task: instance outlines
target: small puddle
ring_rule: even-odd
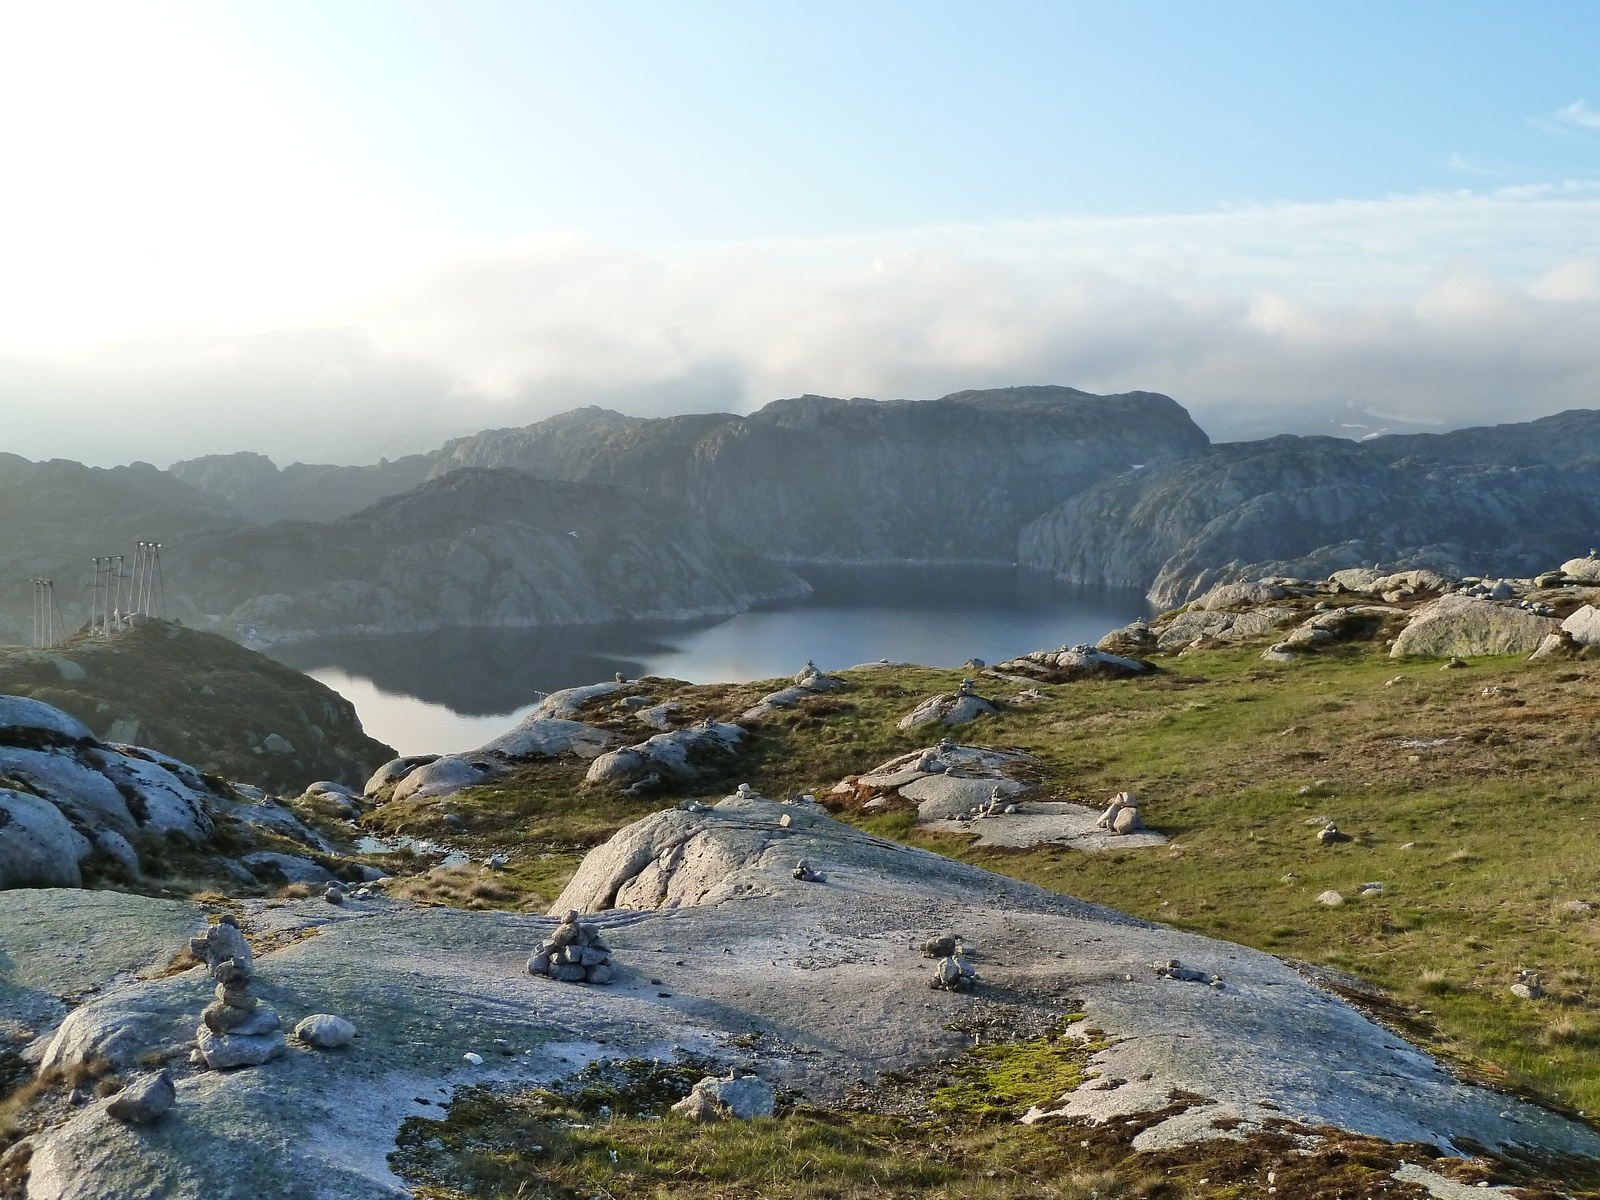
[[[465,851],[449,850],[431,841],[403,834],[385,838],[367,834],[355,839],[356,853],[377,855],[395,853],[406,849],[419,856],[444,855],[440,865],[448,867],[466,865],[472,860]]]

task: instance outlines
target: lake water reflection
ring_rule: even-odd
[[[549,630],[472,629],[358,638],[329,638],[272,648],[269,653],[332,686],[354,703],[368,732],[405,753],[460,751],[479,745],[514,723],[544,692],[613,677],[668,676],[696,682],[738,682],[792,675],[808,657],[826,670],[883,658],[954,667],[974,656],[992,663],[1037,649],[1096,640],[1106,631],[1151,611],[1139,593],[1063,586],[1031,572],[1004,568],[806,568],[799,569],[816,590],[805,601],[719,619],[680,623],[628,623]]]

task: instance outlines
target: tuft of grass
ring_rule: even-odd
[[[513,900],[527,907],[541,907],[543,899],[473,865],[437,867],[423,874],[404,877],[387,889],[394,896],[421,903],[477,910],[514,907]]]
[[[0,1102],[0,1149],[42,1125],[35,1111],[48,1102],[85,1087],[98,1096],[110,1095],[123,1086],[109,1062],[99,1058],[91,1058],[83,1061],[42,1071],[20,1082]]]
[[[1551,1021],[1545,1026],[1540,1039],[1547,1046],[1558,1047],[1579,1046],[1593,1043],[1596,1039],[1596,1030],[1589,1021],[1566,1016],[1561,1016]]]
[[[954,1069],[959,1082],[937,1089],[930,1100],[931,1111],[949,1117],[957,1116],[978,1120],[1015,1120],[1034,1107],[1045,1108],[1058,1103],[1064,1095],[1084,1083],[1089,1057],[1103,1047],[1103,1043],[1087,1043],[1063,1037],[1047,1037],[1025,1042],[978,1046],[967,1051]]]

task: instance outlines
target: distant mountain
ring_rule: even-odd
[[[1264,574],[1320,575],[1345,566],[1430,566],[1452,573],[1528,574],[1600,544],[1600,411],[1577,410],[1525,423],[1357,441],[1292,436],[1214,445],[1172,398],[1142,391],[1102,397],[1062,386],[960,392],[930,402],[800,397],[777,401],[748,416],[715,413],[648,419],[585,407],[522,428],[485,431],[425,454],[365,467],[275,465],[249,452],[187,461],[164,473],[142,464],[107,471],[0,455],[0,611],[0,638],[24,636],[30,574],[55,574],[69,624],[81,623],[89,554],[128,551],[140,536],[167,541],[167,584],[184,598],[180,615],[249,625],[266,638],[313,631],[558,624],[623,616],[732,612],[760,597],[791,595],[805,585],[771,561],[1022,563],[1074,582],[1140,588],[1162,604],[1184,600],[1221,579]],[[615,558],[589,556],[592,544],[615,546]]]
[[[1280,574],[1316,578],[1349,566],[1432,567],[1446,573],[1523,576],[1558,565],[1600,543],[1600,411],[1574,410],[1531,422],[1426,434],[1388,436],[1358,443],[1331,438],[1282,436],[1261,441],[1218,445],[1183,462],[1163,464],[1100,483],[1027,525],[1019,541],[1019,560],[1065,580],[1144,588],[1159,605],[1181,604],[1222,580]]]
[[[193,539],[172,556],[169,577],[179,615],[263,642],[330,633],[380,633],[471,626],[512,627],[585,624],[622,619],[670,619],[738,612],[759,601],[804,595],[810,588],[787,569],[756,554],[670,501],[635,489],[537,479],[518,470],[460,469],[332,523],[286,522]]]
[[[426,480],[440,453],[414,455],[369,466],[343,466],[294,463],[280,469],[267,456],[249,451],[176,462],[167,471],[186,484],[226,500],[251,521],[264,524],[282,520],[331,520],[366,507],[387,496],[406,492]]]
[[[842,562],[945,561],[1012,562],[1018,532],[1028,520],[1088,486],[1140,463],[1184,458],[1208,447],[1208,439],[1174,400],[1148,392],[1101,397],[1066,387],[1042,386],[956,393],[933,401],[842,400],[810,395],[775,402],[746,417],[712,414],[639,421],[596,409],[572,413],[519,430],[490,431],[449,446],[435,470],[454,465],[511,466],[543,475],[637,486],[677,500],[765,553],[789,559]]]
[[[575,410],[524,428],[485,431],[428,454],[378,468],[290,467],[272,477],[254,455],[194,460],[172,468],[185,480],[214,491],[260,521],[293,511],[308,518],[331,519],[377,487],[400,489],[425,459],[432,478],[462,467],[512,467],[543,478],[638,487],[671,499],[737,536],[750,548],[775,557],[819,561],[1012,561],[1017,533],[1026,522],[1084,488],[1132,465],[1186,457],[1206,449],[1209,440],[1174,400],[1148,392],[1101,397],[1067,387],[1041,386],[962,392],[931,401],[844,400],[810,395],[775,402],[748,416],[712,413],[644,420],[597,408]]]

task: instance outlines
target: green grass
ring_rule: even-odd
[[[1033,1040],[974,1047],[965,1053],[953,1069],[958,1081],[935,1090],[929,1104],[931,1111],[942,1116],[981,1120],[1016,1120],[1035,1107],[1049,1108],[1085,1081],[1090,1057],[1105,1045],[1056,1034]]]

